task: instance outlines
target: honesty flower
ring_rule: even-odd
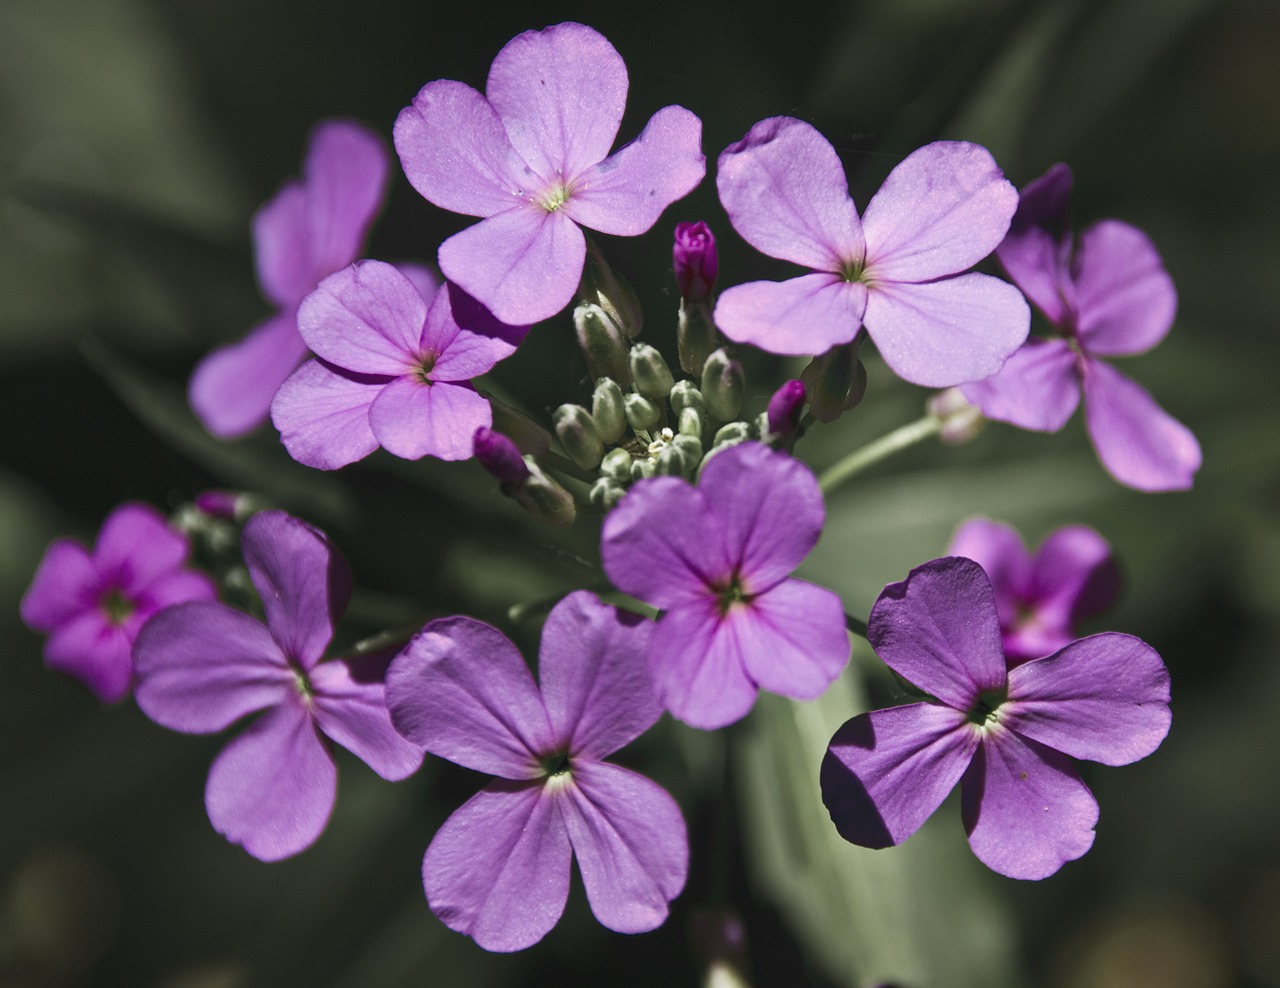
[[[876,849],[899,844],[917,830],[959,781],[963,816],[973,853],[993,870],[1013,878],[1040,879],[1084,854],[1092,844],[1099,808],[1067,756],[1113,765],[1129,764],[1155,751],[1170,726],[1169,676],[1158,654],[1141,640],[1112,632],[1083,638],[1048,656],[1007,668],[991,583],[979,564],[969,559],[948,556],[914,569],[905,582],[886,586],[870,615],[868,640],[891,670],[937,699],[862,714],[847,722],[833,737],[821,768],[822,797],[841,836],[853,843]]]
[[[960,273],[990,254],[1004,237],[1017,205],[1017,194],[985,148],[964,142],[935,142],[913,152],[892,171],[860,219],[849,193],[843,167],[832,145],[809,124],[787,116],[763,120],[719,156],[717,182],[720,198],[738,234],[763,253],[813,269],[813,273],[782,282],[756,281],[725,290],[715,309],[715,323],[727,337],[783,355],[819,355],[836,345],[853,342],[863,325],[894,373],[915,384],[943,387],[992,375],[1026,339],[1031,314],[1015,288],[989,275]]]
[[[312,133],[300,181],[290,182],[254,216],[253,227],[258,278],[263,294],[278,307],[278,312],[253,330],[243,341],[212,351],[197,366],[190,381],[189,400],[196,415],[209,431],[222,438],[234,438],[252,430],[265,422],[274,394],[307,354],[307,348],[298,332],[296,313],[299,303],[324,277],[354,261],[384,194],[389,162],[381,139],[356,122],[335,120],[320,123]]]
[[[583,271],[587,247],[579,225],[608,234],[634,236],[648,231],[669,204],[690,192],[706,174],[699,119],[683,107],[669,106],[656,113],[636,140],[609,157],[622,118],[628,86],[626,67],[615,49],[597,32],[580,24],[566,23],[518,35],[499,52],[491,67],[484,95],[459,81],[439,80],[427,84],[396,120],[393,139],[408,181],[430,202],[451,211],[485,218],[442,244],[438,258],[442,272],[508,324],[530,324],[553,316],[571,301]]]
[[[841,600],[832,591],[789,577],[818,541],[826,513],[816,480],[804,464],[752,441],[716,453],[704,466],[697,488],[673,476],[638,481],[605,520],[601,544],[602,564],[613,585],[663,610],[646,651],[658,698],[674,716],[694,727],[720,728],[743,717],[752,708],[758,687],[801,700],[820,696],[848,662],[850,650]]]
[[[217,595],[208,577],[185,568],[190,548],[185,536],[169,527],[158,511],[146,505],[131,503],[118,506],[103,524],[92,553],[77,541],[59,538],[49,546],[20,605],[21,618],[31,629],[51,634],[44,647],[45,664],[82,682],[103,702],[114,702],[127,695],[133,675],[132,645],[145,621],[164,608],[184,601],[211,600]]]
[[[320,662],[350,593],[350,571],[322,533],[281,511],[265,511],[248,520],[241,537],[245,561],[266,613],[266,625],[223,604],[197,602],[169,608],[146,625],[135,646],[137,704],[151,719],[174,730],[197,734],[216,733],[252,712],[266,712],[222,749],[211,766],[205,793],[207,812],[215,829],[259,860],[278,860],[302,851],[317,839],[327,823],[336,795],[336,768],[326,737],[355,753],[383,778],[396,781],[413,773],[421,762],[421,752],[395,732],[386,709],[382,676],[388,658],[375,656]]]
[[[406,737],[435,754],[475,770],[500,776],[450,817],[432,840],[423,860],[424,889],[431,908],[444,923],[492,951],[520,950],[540,940],[558,921],[568,896],[571,856],[576,856],[592,912],[604,926],[623,933],[645,932],[661,925],[686,879],[688,854],[686,829],[678,807],[665,791],[644,777],[601,760],[647,730],[661,716],[641,657],[652,626],[579,590],[552,609],[544,627],[539,662],[540,690],[516,648],[491,626],[463,616],[436,620],[425,626],[390,666],[387,693],[394,723]]]
[[[389,263],[361,261],[326,278],[298,309],[298,330],[319,359],[306,362],[281,386],[272,404],[272,418],[288,451],[297,461],[322,469],[335,469],[365,457],[380,445],[395,455],[412,460],[428,455],[452,461],[471,457],[474,431],[492,424],[491,406],[468,382],[514,352],[524,329],[502,325],[456,287],[446,284],[437,289],[429,305],[410,278]]]
[[[1093,528],[1077,525],[1058,529],[1047,536],[1033,557],[1016,531],[1007,525],[977,517],[964,523],[954,534],[947,555],[970,558],[982,565],[992,584],[1006,657],[1011,666],[1061,649],[1077,638],[1073,628],[1081,621],[1106,611],[1115,601],[1118,590],[1118,572],[1108,543]]]
[[[1201,464],[1201,450],[1192,432],[1164,411],[1145,389],[1098,358],[1143,353],[1161,341],[1172,326],[1177,304],[1176,291],[1150,239],[1139,229],[1117,220],[1104,220],[1086,229],[1075,244],[1067,217],[1073,175],[1065,164],[1058,164],[1025,188],[1011,230],[996,252],[1009,275],[1057,330],[1060,338],[1029,340],[993,378],[963,385],[964,395],[989,418],[1037,431],[1056,432],[1072,417],[1083,391],[1088,431],[1103,466],[1122,484],[1144,491],[1189,489]]]

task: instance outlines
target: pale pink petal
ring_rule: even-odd
[[[1076,332],[1087,353],[1100,356],[1128,355],[1144,352],[1159,343],[1167,334],[1173,323],[1177,307],[1177,295],[1174,285],[1149,237],[1139,229],[1117,220],[1105,220],[1086,229],[1079,238],[1074,265],[1077,310]]]
[[[757,693],[757,686],[747,673],[738,637],[722,625],[719,601],[711,598],[670,608],[661,616],[649,641],[649,665],[658,699],[674,717],[691,726],[708,730],[717,729],[738,721],[750,711]]]
[[[113,703],[123,698],[128,692],[133,675],[131,653],[132,639],[127,627],[114,624],[100,610],[92,609],[72,618],[53,630],[44,647],[44,658],[48,667],[76,679],[87,687],[104,703]]]
[[[280,433],[282,443],[296,461],[317,469],[332,470],[357,461],[370,454],[378,445],[369,422],[369,407],[390,378],[348,374],[315,359],[303,364],[280,388],[271,406],[272,422]]]
[[[996,251],[996,255],[1012,280],[1033,304],[1042,311],[1055,326],[1063,327],[1067,325],[1074,310],[1074,288],[1070,268],[1073,243],[1069,223],[1068,207],[1073,178],[1069,166],[1059,163],[1021,190],[1018,209],[1013,218],[1009,232]]]
[[[983,518],[973,518],[962,524],[953,537],[947,551],[947,555],[966,557],[979,563],[990,578],[1001,626],[1007,628],[1013,625],[1018,617],[1019,605],[1026,602],[1032,585],[1032,564],[1031,557],[1017,532],[1009,526]]]
[[[350,263],[357,257],[370,225],[384,197],[389,175],[388,153],[381,138],[368,128],[353,121],[331,120],[318,124],[312,134],[303,170],[308,206],[311,252],[314,265],[312,283]]]
[[[316,724],[325,735],[356,755],[382,777],[394,781],[408,777],[421,766],[422,749],[401,736],[392,725],[386,703],[384,678],[387,661],[385,657],[365,656],[320,663],[311,670],[312,714]]]
[[[961,390],[967,400],[978,407],[987,418],[1035,431],[1054,432],[1062,428],[1074,412],[1080,401],[1080,383],[1077,354],[1064,339],[1031,339],[1008,359],[1001,370],[991,377],[961,385]]]
[[[717,633],[733,635],[746,672],[763,689],[799,700],[814,699],[821,695],[848,663],[850,648],[842,601],[833,591],[792,578],[783,582],[745,604],[733,605],[724,616]]]
[[[355,263],[329,276],[303,301],[298,311],[298,329],[308,346],[321,358],[341,368],[358,373],[396,376],[407,372],[418,363],[421,338],[428,306],[411,281],[391,265],[373,259]]]
[[[815,273],[781,282],[757,281],[731,287],[720,294],[714,313],[715,323],[725,336],[736,342],[748,343],[777,354],[804,356],[822,354],[832,347],[852,341],[861,327],[868,302],[868,288],[859,282],[847,282],[835,274]]]
[[[315,285],[317,278],[313,257],[306,191],[300,181],[290,181],[254,214],[252,225],[257,275],[263,294],[280,308],[291,311]]]
[[[468,386],[446,382],[428,383],[404,376],[386,384],[369,409],[369,422],[380,445],[394,455],[410,460],[429,455],[446,460],[463,460],[473,456],[472,438],[477,428],[492,426],[492,412],[488,401]]]
[[[49,545],[20,604],[20,614],[22,621],[34,630],[47,632],[87,609],[96,606],[98,595],[101,591],[101,579],[86,549],[79,543],[69,539],[58,539]]]

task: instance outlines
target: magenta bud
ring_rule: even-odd
[[[514,442],[506,436],[486,427],[479,427],[473,435],[473,451],[477,460],[506,488],[519,488],[530,478],[530,471]]]
[[[718,256],[714,237],[706,223],[699,221],[695,223],[684,222],[677,224],[674,235],[673,264],[676,281],[682,298],[690,302],[704,302],[709,298],[715,283],[718,271]]]
[[[784,440],[789,439],[794,433],[799,423],[806,397],[806,388],[800,380],[791,380],[784,383],[771,398],[767,410],[767,420],[769,433]]]
[[[238,518],[238,510],[241,500],[241,496],[235,492],[220,490],[211,490],[198,493],[194,499],[195,506],[202,513],[211,517],[234,521]]]

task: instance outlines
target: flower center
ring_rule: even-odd
[[[568,752],[559,751],[541,756],[539,760],[540,765],[549,780],[556,779],[567,780],[571,774],[571,760]]]
[[[990,727],[1000,722],[999,709],[1007,699],[1007,687],[1000,690],[981,694],[968,714],[969,722],[979,727]]]
[[[571,189],[563,181],[552,183],[535,201],[547,212],[551,213],[556,211],[568,201],[571,195]]]
[[[310,704],[313,696],[313,688],[306,673],[301,667],[291,664],[291,670],[294,676],[294,682],[295,688],[305,704]]]
[[[438,358],[437,354],[433,352],[428,352],[421,356],[419,365],[414,371],[414,375],[422,384],[429,385],[433,383],[430,374]]]
[[[115,626],[122,625],[136,610],[134,603],[122,593],[118,587],[111,587],[101,597],[99,603],[108,621]]]
[[[737,605],[744,605],[749,604],[753,597],[743,586],[738,573],[736,571],[730,578],[726,584],[716,586],[715,589],[719,598],[719,609],[721,617],[725,616]]]

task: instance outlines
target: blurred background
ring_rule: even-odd
[[[752,985],[1051,986],[1055,988],[1273,988],[1280,985],[1280,585],[1280,392],[1280,276],[1280,7],[1271,0],[824,0],[791,6],[657,1],[638,5],[285,0],[5,0],[0,6],[0,520],[0,987],[107,985],[218,988],[249,986],[698,984],[729,923],[742,926],[742,965]],[[989,873],[969,855],[954,798],[903,848],[867,853],[838,840],[816,795],[816,766],[833,729],[865,706],[861,674],[875,665],[863,642],[848,673],[818,704],[763,698],[747,723],[712,736],[665,721],[619,757],[669,787],[687,812],[693,853],[689,884],[661,931],[623,938],[597,926],[576,883],[564,919],[540,946],[517,956],[489,956],[431,916],[420,891],[420,857],[436,827],[484,781],[434,759],[414,779],[392,786],[340,751],[340,798],[326,835],[295,860],[264,866],[218,837],[203,813],[204,772],[224,739],[177,736],[150,723],[127,701],[112,710],[41,665],[41,639],[19,623],[16,606],[49,539],[64,533],[89,541],[113,505],[136,498],[173,511],[206,488],[253,490],[326,529],[351,560],[359,588],[339,643],[435,615],[464,612],[496,622],[533,655],[539,622],[509,620],[507,608],[597,581],[595,524],[588,518],[567,535],[529,523],[475,464],[404,463],[382,455],[331,476],[293,464],[270,429],[233,445],[211,440],[185,409],[184,381],[203,352],[239,337],[269,311],[254,282],[249,217],[299,167],[309,129],[321,117],[359,117],[383,134],[425,81],[452,77],[482,88],[490,59],[514,33],[572,18],[594,25],[617,46],[631,73],[625,141],[662,105],[681,102],[702,117],[708,162],[760,118],[785,112],[811,121],[840,149],[859,206],[905,153],[937,137],[983,142],[1019,187],[1059,160],[1074,167],[1076,223],[1116,216],[1146,229],[1162,252],[1181,294],[1177,326],[1159,349],[1122,365],[1200,437],[1206,463],[1190,494],[1142,495],[1117,486],[1096,462],[1079,417],[1053,437],[993,426],[966,447],[921,446],[865,474],[830,498],[828,530],[803,574],[838,590],[850,612],[864,617],[882,586],[943,551],[957,523],[979,513],[1015,524],[1032,545],[1061,524],[1090,523],[1111,540],[1125,575],[1121,604],[1086,629],[1134,633],[1159,649],[1174,677],[1173,733],[1155,756],[1126,769],[1082,768],[1103,809],[1094,850],[1044,883],[1018,883]],[[785,274],[734,236],[708,182],[666,213],[651,236],[603,245],[646,304],[646,338],[674,359],[675,290],[667,237],[677,220],[707,219],[721,239],[721,284]],[[567,315],[538,329],[494,378],[536,414],[585,396]],[[869,397],[854,413],[804,439],[799,452],[817,467],[919,415],[926,393],[897,381],[869,354]],[[425,204],[397,170],[366,256],[431,261],[438,243],[471,221]],[[761,357],[749,362],[755,406],[799,366]]]

